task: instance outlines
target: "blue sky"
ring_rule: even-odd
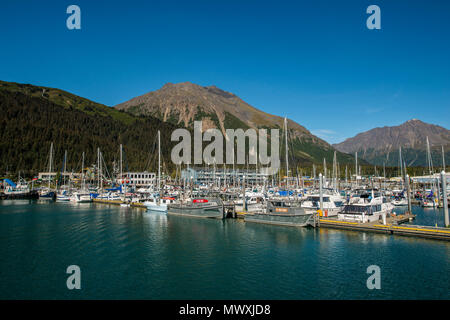
[[[65,0],[51,1],[16,0],[0,2],[0,79],[60,88],[110,106],[161,87],[166,83],[190,81],[202,85],[214,85],[236,94],[252,105],[267,112],[291,118],[331,143],[339,142],[360,132],[379,126],[396,125],[415,117],[450,129],[450,1],[427,1],[401,0],[379,1],[281,1],[227,0],[143,1]],[[81,30],[67,30],[66,25],[66,9],[71,3],[81,7]],[[381,30],[368,30],[366,26],[366,7],[376,3],[381,9]]]

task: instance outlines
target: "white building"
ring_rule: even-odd
[[[146,186],[155,185],[156,183],[156,175],[157,174],[148,172],[144,171],[146,172],[128,172],[123,174],[123,183],[134,186]]]

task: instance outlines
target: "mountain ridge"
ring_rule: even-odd
[[[195,120],[203,120],[203,129],[217,128],[225,134],[225,129],[250,128],[258,129],[265,128],[282,128],[284,119],[285,118],[267,113],[252,106],[233,93],[221,89],[214,85],[208,86],[202,86],[189,82],[167,83],[157,90],[146,93],[114,106],[117,110],[124,110],[135,115],[150,115],[167,122],[191,128]],[[288,119],[289,136],[292,141],[294,158],[299,158],[301,163],[321,163],[324,157],[331,162],[335,149],[327,142],[314,135],[304,127],[292,120]],[[353,156],[338,152],[338,162],[349,163],[353,161]]]
[[[358,152],[358,156],[373,164],[382,165],[383,163],[391,165],[398,165],[399,157],[398,153],[400,148],[402,148],[407,165],[418,166],[426,166],[426,139],[428,138],[434,161],[438,161],[441,147],[442,145],[447,152],[450,148],[450,130],[438,125],[426,123],[418,119],[412,119],[396,126],[386,126],[374,128],[360,133],[333,146],[341,152],[352,153]],[[389,156],[393,153],[393,157]]]

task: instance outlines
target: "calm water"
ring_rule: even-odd
[[[142,210],[94,204],[74,205],[61,203],[41,204],[24,201],[2,201],[0,205],[0,299],[245,299],[450,299],[450,242],[327,229],[315,230],[252,224],[236,220],[219,221],[150,214]],[[66,267],[74,264],[81,267],[81,290],[67,290],[66,285]],[[370,265],[378,265],[381,269],[381,290],[368,290],[366,268]],[[418,224],[434,224],[435,218],[434,211],[416,208]]]

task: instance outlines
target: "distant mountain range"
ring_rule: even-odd
[[[358,151],[358,156],[373,164],[378,165],[397,166],[399,163],[399,148],[402,147],[402,157],[408,166],[426,166],[426,139],[428,137],[432,151],[432,157],[434,165],[438,167],[442,166],[442,155],[441,150],[443,145],[447,159],[450,155],[450,130],[437,125],[429,124],[416,119],[412,119],[398,126],[376,128],[359,134],[340,143],[332,145],[339,151],[353,154]]]
[[[58,89],[31,85],[0,81],[0,171],[45,170],[50,142],[55,142],[55,159],[61,164],[64,150],[69,150],[69,166],[78,167],[81,153],[86,152],[86,163],[95,162],[97,147],[101,148],[106,162],[111,162],[118,159],[118,145],[123,143],[126,154],[128,170],[148,170],[149,157],[154,155],[155,136],[159,129],[162,133],[162,153],[166,162],[170,167],[170,152],[174,144],[170,140],[171,132],[177,128],[185,127],[191,130],[194,121],[202,120],[205,128],[231,129],[264,128],[283,128],[283,117],[266,113],[250,105],[235,95],[213,86],[203,87],[189,82],[174,84],[168,83],[160,89],[129,100],[114,107],[109,107]],[[332,146],[292,120],[288,120],[290,147],[290,165],[308,166],[314,163],[320,166],[325,158],[330,165],[335,151],[340,164],[353,164],[356,150],[361,164],[371,164],[393,166],[398,166],[398,148],[402,147],[404,158],[408,166],[426,166],[425,137],[429,137],[435,166],[441,166],[441,146],[445,147],[447,159],[450,154],[450,130],[414,119],[399,126],[376,128],[360,134],[341,143]]]
[[[282,128],[284,119],[279,116],[268,114],[250,105],[232,93],[220,89],[215,86],[209,86],[205,87],[188,82],[174,84],[168,83],[158,90],[147,93],[115,106],[119,110],[124,110],[134,115],[152,116],[178,126],[193,127],[193,121],[202,120],[204,129],[211,128],[217,128],[225,133],[225,129],[270,128]],[[293,158],[301,165],[309,165],[313,163],[322,163],[324,157],[328,162],[332,161],[335,149],[325,141],[315,136],[305,128],[292,120],[288,120],[289,135],[292,146],[290,146]],[[337,158],[340,163],[353,163],[353,156],[337,151]]]

